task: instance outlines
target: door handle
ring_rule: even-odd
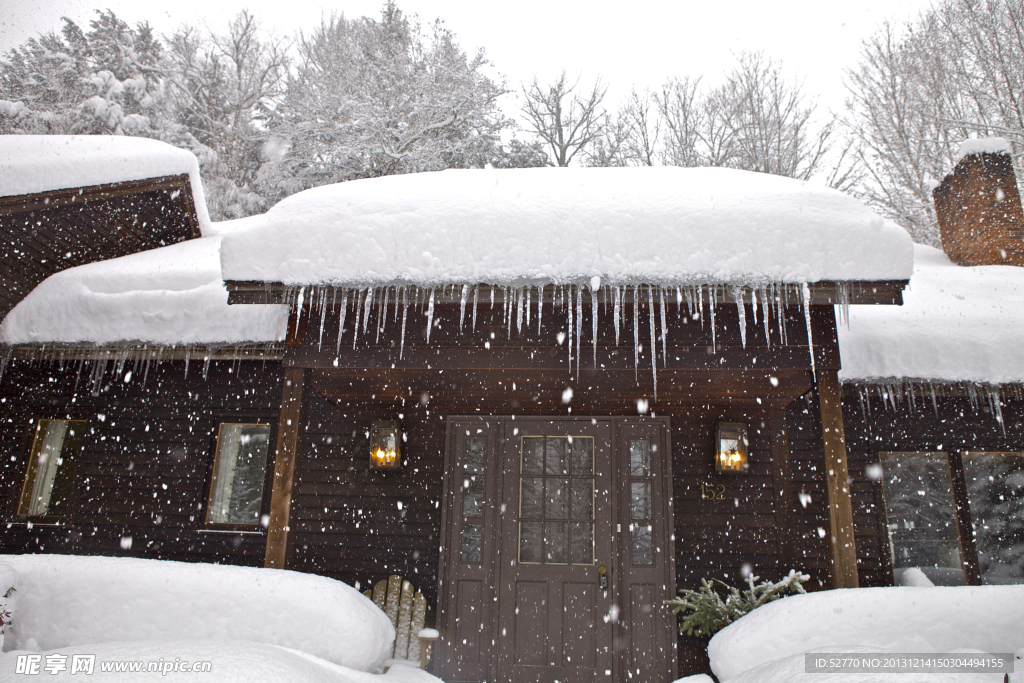
[[[605,566],[599,566],[598,570],[599,576],[599,588],[603,590],[608,590],[608,578],[607,574],[608,570]]]

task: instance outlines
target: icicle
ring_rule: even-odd
[[[376,343],[380,342],[380,336],[384,329],[386,322],[386,315],[389,292],[389,287],[383,287],[383,298],[379,306],[379,319],[377,328]]]
[[[363,307],[363,319],[362,326],[364,335],[367,331],[368,327],[368,321],[370,316],[371,308],[374,298],[375,290],[374,286],[367,289],[367,295]]]
[[[295,321],[296,319],[294,334],[297,337],[300,326],[304,301],[305,291],[305,287],[300,287],[297,298],[296,307],[296,314]],[[186,363],[186,375],[187,373],[187,361]]]
[[[741,345],[745,350],[746,340],[746,324],[745,305],[743,299],[742,287],[736,286],[732,288],[732,292],[737,309],[738,315],[741,339]]]
[[[762,323],[764,328],[766,343],[769,349],[771,344],[770,337],[770,332],[769,307],[767,295],[767,291],[765,285],[758,288],[757,297],[761,299],[762,319]]]
[[[492,285],[490,288],[490,306],[492,310],[495,306],[495,289]]]
[[[571,373],[572,369],[573,353],[573,313],[570,305],[568,308],[568,334],[567,341],[569,353],[569,372]]]
[[[805,281],[802,285],[803,304],[810,356],[812,375],[816,382],[816,376],[814,352],[812,334],[810,291],[808,284]]]
[[[676,286],[676,292],[677,314],[677,320],[681,315],[683,297],[682,290],[680,286]]]
[[[502,296],[503,316],[503,320],[506,325],[509,325],[509,292],[507,287],[502,288]]]
[[[717,354],[716,333],[716,322],[715,315],[716,309],[717,293],[714,286],[709,292],[709,308],[712,339],[712,352]]]
[[[667,367],[667,330],[666,309],[665,292],[664,288],[659,288],[660,296],[660,314],[661,332],[663,352],[663,367]],[[677,290],[677,297],[680,298],[678,294],[678,287]]]
[[[648,284],[649,325],[650,333],[651,359],[652,374],[654,389],[654,401],[657,402],[657,386],[656,363],[656,347],[657,349],[655,326],[655,317],[653,291],[653,287]]]
[[[401,324],[400,349],[400,360],[404,357],[404,344],[409,305],[410,305],[407,288],[403,288],[403,292],[402,296],[403,300]]]
[[[524,307],[525,313],[525,324],[528,329],[530,322],[531,294],[533,288],[529,286],[525,288],[525,303]]]
[[[753,288],[750,289],[751,296],[751,300],[753,316],[753,325],[755,329],[758,323],[758,309],[759,309],[757,297],[757,291]]]
[[[576,348],[577,370],[577,377],[581,363],[581,349],[580,349],[582,333],[582,286],[576,286]]]
[[[430,293],[427,314],[427,323],[426,342],[429,346],[433,324],[435,295],[435,289],[431,288]]]
[[[348,295],[348,290],[343,290],[341,306],[340,307],[338,332],[336,346],[336,356],[340,355],[340,347],[344,331],[344,327],[347,315]]]
[[[320,311],[321,311],[319,332],[318,339],[318,352],[322,347],[322,341],[325,323],[326,311],[327,311],[326,300],[327,289],[322,287],[320,298]]]
[[[634,286],[632,299],[633,309],[633,322],[634,344],[634,358],[635,376],[638,372],[639,364],[639,286]]]
[[[704,287],[699,285],[696,289],[697,301],[697,306],[699,310],[699,315],[702,329],[704,329],[704,296],[703,298]]]
[[[472,326],[472,330],[475,334],[475,330],[477,321],[478,306],[479,292],[479,286],[475,285],[473,288],[473,303]]]
[[[516,290],[509,288],[505,288],[504,293],[507,304],[507,314],[506,318],[507,338],[511,340],[511,334],[512,320],[516,305],[515,297],[516,295]]]
[[[463,285],[460,298],[459,333],[463,331],[466,306],[468,299],[470,289],[469,285]]]
[[[593,359],[593,368],[597,367],[596,359],[597,353],[598,321],[598,308],[597,291],[592,288],[591,291],[592,337]]]
[[[354,321],[353,349],[356,348],[360,325],[360,321],[364,299],[361,290],[354,291],[354,296],[356,304],[356,309]]]
[[[620,340],[621,312],[621,287],[615,286],[614,291],[613,314],[613,320],[615,331],[615,341],[617,347]]]
[[[517,290],[515,295],[516,303],[516,322],[517,334],[521,334],[524,317],[524,307],[526,292],[526,287],[521,290]]]
[[[537,314],[538,336],[541,332],[542,318],[542,314],[543,298],[544,286],[538,286],[537,303]]]

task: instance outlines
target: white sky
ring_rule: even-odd
[[[536,74],[544,81],[564,69],[588,82],[598,75],[610,86],[610,105],[633,87],[656,87],[672,75],[704,76],[706,82],[716,82],[733,63],[732,55],[742,50],[764,50],[767,55],[782,60],[790,73],[805,78],[806,92],[817,95],[822,106],[838,111],[843,103],[842,71],[856,63],[861,43],[886,20],[905,21],[930,4],[930,0],[776,0],[739,0],[694,2],[690,0],[633,0],[617,3],[576,0],[522,0],[493,4],[476,0],[399,0],[398,7],[427,21],[442,17],[467,51],[482,47],[512,88]],[[146,19],[161,33],[168,33],[183,22],[204,24],[221,32],[231,17],[246,6],[260,18],[263,26],[284,37],[314,25],[333,11],[377,17],[384,0],[340,0],[334,4],[316,0],[257,0],[247,3],[218,3],[214,0],[180,0],[142,3],[137,0],[0,0],[0,50],[5,51],[41,32],[60,29],[63,14],[86,28],[95,7],[108,7],[131,25]]]

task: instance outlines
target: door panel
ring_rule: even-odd
[[[438,615],[442,637],[435,655],[435,672],[448,682],[481,681],[564,683],[636,680],[664,683],[675,679],[675,621],[663,601],[674,594],[674,568],[671,543],[671,481],[667,420],[642,418],[452,418],[449,424]]]

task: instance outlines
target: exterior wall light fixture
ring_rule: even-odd
[[[717,427],[716,444],[716,469],[718,473],[745,473],[748,468],[748,442],[746,425],[742,423],[720,422]]]
[[[374,421],[371,428],[370,447],[370,469],[391,470],[399,469],[401,465],[401,436],[397,420]]]

